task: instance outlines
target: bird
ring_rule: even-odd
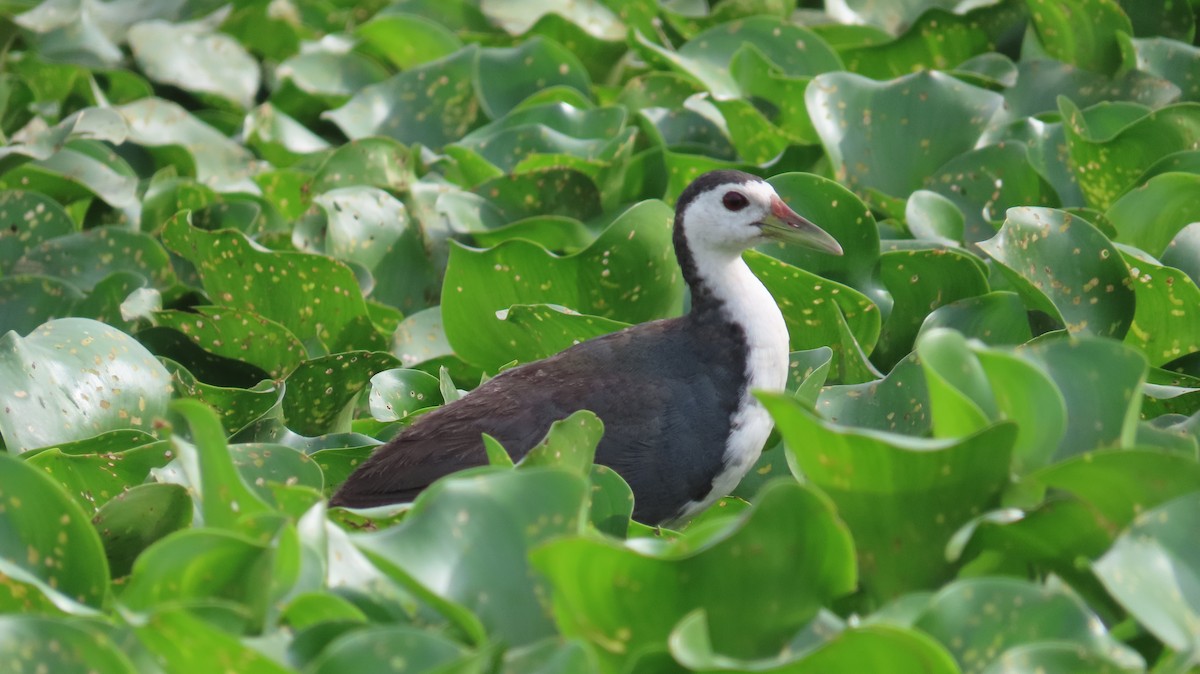
[[[758,459],[774,422],[752,391],[783,391],[789,364],[789,333],[777,303],[741,257],[744,250],[773,241],[793,242],[830,255],[842,255],[842,248],[832,236],[788,207],[767,180],[737,170],[717,170],[700,175],[681,192],[676,204],[672,240],[684,280],[690,292],[690,309],[681,316],[646,322],[575,344],[555,355],[505,370],[459,399],[422,415],[360,465],[331,497],[330,506],[364,508],[411,501],[432,482],[450,473],[488,463],[482,437],[485,433],[498,440],[514,460],[519,460],[544,437],[552,423],[580,410],[590,410],[603,421],[604,431],[595,453],[595,462],[616,471],[629,485],[634,496],[633,520],[652,526],[685,521],[732,491]]]

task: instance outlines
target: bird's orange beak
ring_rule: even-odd
[[[828,233],[794,211],[778,196],[773,196],[771,200],[771,212],[760,224],[764,235],[783,242],[797,244],[830,254],[839,256],[843,254],[843,250],[839,243]]]

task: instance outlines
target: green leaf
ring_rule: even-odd
[[[407,517],[399,524],[381,532],[357,536],[352,540],[383,570],[407,586],[415,584],[447,603],[453,602],[474,612],[489,632],[513,645],[525,644],[554,633],[539,597],[547,590],[543,580],[532,574],[528,559],[529,550],[547,540],[580,530],[588,483],[580,476],[554,467],[516,471],[477,472],[438,481],[418,497]]]
[[[161,236],[166,246],[196,265],[208,296],[217,305],[256,314],[279,323],[301,339],[310,350],[321,345],[332,351],[342,346],[376,347],[381,341],[371,326],[364,300],[351,270],[341,263],[321,256],[301,253],[263,251],[235,230],[208,232],[192,227],[186,214],[174,216],[165,226]],[[235,255],[223,251],[239,251]]]
[[[1053,458],[1060,459],[1096,449],[1132,446],[1140,401],[1137,395],[1146,377],[1146,360],[1140,353],[1115,341],[1096,338],[1040,340],[1020,350],[1019,355],[1035,364],[1050,376],[1066,403],[1067,427]],[[1103,363],[1103,370],[1097,369],[1097,363]]]
[[[1200,188],[1200,175],[1189,173],[1178,173],[1170,172],[1156,175],[1140,186],[1126,193],[1114,202],[1105,213],[1105,217],[1117,231],[1114,241],[1135,246],[1154,256],[1161,256],[1173,239],[1190,223],[1200,221],[1200,209],[1195,200],[1186,198]]]
[[[2,615],[0,619],[0,657],[12,671],[34,671],[40,668],[46,671],[61,672],[103,672],[107,674],[133,674],[138,671],[101,625],[78,621],[70,621],[44,616],[22,615]]]
[[[460,644],[437,634],[413,626],[403,625],[381,625],[353,631],[337,639],[324,649],[316,660],[306,671],[316,674],[336,674],[349,671],[397,672],[452,671],[482,671],[475,655],[470,653]]]
[[[886,671],[898,674],[952,674],[959,671],[952,657],[941,645],[918,631],[889,625],[875,625],[841,631],[827,642],[810,651],[795,655],[791,654],[771,660],[741,661],[713,652],[707,631],[707,621],[703,613],[697,611],[681,621],[671,636],[671,653],[691,671],[706,672],[751,671],[775,674],[811,674],[836,671]]]
[[[0,191],[0,220],[7,224],[0,232],[0,270],[6,275],[13,273],[11,265],[44,242],[74,233],[78,228],[63,208],[56,202],[39,193],[19,190]]]
[[[198,501],[198,510],[205,526],[235,531],[240,530],[242,519],[268,512],[269,508],[243,481],[230,455],[222,428],[214,411],[198,401],[185,399],[172,401],[171,411],[181,417],[186,424],[181,430],[190,432],[190,442],[177,433],[172,436],[171,442],[181,461],[181,467],[187,481],[185,485],[195,490]]]
[[[151,321],[159,328],[169,328],[185,336],[198,346],[213,355],[255,366],[271,378],[282,378],[307,358],[304,347],[294,335],[281,325],[256,314],[232,308],[199,305],[191,307],[185,312],[172,310],[155,312]],[[147,341],[144,331],[138,335],[143,342]]]
[[[54,318],[68,316],[84,297],[75,286],[55,278],[35,276],[6,276],[0,277],[0,331],[26,334],[34,331],[37,327]]]
[[[178,87],[194,94],[215,96],[243,110],[251,108],[260,84],[260,70],[257,62],[235,38],[215,30],[214,22],[207,20],[175,24],[162,21],[147,21],[131,26],[126,37],[138,67],[153,81]]]
[[[998,94],[968,85],[940,72],[923,72],[882,83],[841,71],[817,76],[806,91],[806,102],[818,134],[839,180],[859,194],[875,189],[892,196],[905,196],[917,189],[945,163],[972,148],[1003,101]]]
[[[878,80],[900,77],[921,70],[948,70],[979,54],[990,51],[989,37],[978,21],[968,16],[933,8],[924,12],[895,39],[885,43],[868,45],[840,51],[848,71]]]
[[[371,389],[369,399],[372,416],[381,421],[394,421],[402,419],[414,412],[439,405],[443,402],[437,378],[423,371],[409,369],[395,368],[374,374],[370,379]]]
[[[11,332],[0,338],[0,378],[10,387],[0,419],[0,430],[9,449],[19,451],[85,438],[105,431],[126,428],[151,430],[156,419],[164,415],[169,394],[169,373],[147,350],[129,336],[101,323],[83,318],[66,318],[48,322],[24,339]]]
[[[0,451],[0,522],[5,533],[0,539],[0,575],[6,588],[13,593],[14,602],[4,602],[7,611],[20,607],[18,585],[31,585],[63,611],[87,614],[103,606],[108,596],[108,566],[100,539],[82,508],[65,494],[57,483],[42,471]]]
[[[1150,112],[1140,107],[1097,105],[1082,111],[1068,98],[1059,98],[1059,109],[1065,124],[1066,137],[1072,168],[1089,206],[1099,209],[1107,209],[1123,194],[1136,185],[1135,181],[1157,161],[1175,152],[1193,149],[1200,140],[1200,104],[1181,103]]]
[[[1033,26],[1042,48],[1054,58],[1081,68],[1107,74],[1116,70],[1120,63],[1120,52],[1117,38],[1120,33],[1131,34],[1134,28],[1116,0],[1066,0],[1061,2],[1049,3],[1026,0]]]
[[[996,291],[981,295],[964,298],[936,308],[926,316],[920,328],[917,339],[926,332],[941,327],[953,329],[969,338],[977,339],[988,345],[1017,345],[1028,341],[1032,337],[1024,303],[1016,293],[1005,291]]]
[[[951,577],[952,568],[945,560],[944,549],[952,534],[971,518],[995,503],[1008,480],[1012,449],[1017,435],[1014,423],[1000,423],[961,439],[933,440],[841,427],[822,420],[788,396],[759,394],[785,441],[796,476],[822,489],[834,503],[854,534],[863,591],[874,601],[888,600],[913,589],[927,589]]]
[[[325,221],[313,220],[316,232],[300,223],[293,232],[293,240],[303,249],[360,265],[372,273],[375,283],[370,293],[371,298],[407,312],[426,307],[437,295],[437,281],[420,228],[408,218],[404,204],[382,190],[372,187],[359,186],[335,189],[314,197],[313,203],[323,211]]]
[[[176,281],[166,250],[148,234],[113,226],[95,228],[50,239],[27,251],[13,266],[15,273],[53,276],[66,280],[85,292],[90,292],[103,279],[114,273],[124,271],[139,274],[157,288],[167,288]]]
[[[496,313],[516,304],[555,303],[592,315],[633,323],[662,317],[678,310],[683,284],[670,247],[670,212],[661,202],[646,202],[634,206],[617,218],[590,247],[574,255],[557,258],[534,244],[513,240],[490,250],[477,251],[461,247],[453,247],[443,287],[442,314],[447,337],[459,357],[491,371],[515,358],[525,361],[541,356],[536,347],[519,341],[525,337],[524,328],[496,319]]]
[[[453,32],[437,22],[413,14],[393,13],[388,15],[379,14],[357,28],[355,33],[364,43],[385,56],[390,63],[399,69],[406,70],[449,55],[462,47],[462,42]]]
[[[1200,598],[1196,594],[1200,576],[1200,561],[1188,527],[1200,514],[1200,492],[1191,492],[1139,515],[1108,552],[1093,567],[1097,576],[1113,596],[1149,631],[1173,650],[1195,653],[1200,649],[1200,636],[1194,627],[1200,619]]]
[[[532,448],[521,460],[521,465],[530,467],[545,466],[557,466],[581,473],[588,472],[591,468],[596,449],[604,430],[603,422],[593,413],[586,410],[580,410],[563,419],[553,422],[545,438]]]
[[[76,139],[69,141],[50,157],[25,164],[0,176],[0,188],[21,188],[43,193],[63,203],[95,197],[116,209],[130,209],[136,205],[137,177],[128,163],[105,143],[88,139]]]
[[[1084,333],[1119,338],[1124,337],[1132,321],[1135,297],[1127,270],[1117,250],[1092,224],[1083,219],[1060,210],[1036,208],[1011,208],[1000,233],[978,245],[1000,264],[1000,269],[1024,298],[1030,308],[1037,309],[1062,322],[1071,334]]]
[[[933,426],[929,412],[930,401],[924,373],[914,354],[910,354],[881,379],[862,383],[828,386],[820,392],[816,408],[828,420],[849,427],[860,427],[915,436],[927,435]]]
[[[252,671],[263,674],[288,674],[292,671],[269,658],[231,634],[216,627],[183,608],[164,608],[153,613],[143,622],[133,628],[138,640],[153,656],[156,663],[168,674],[194,674],[198,663],[206,663],[215,671]]]
[[[303,362],[286,379],[286,392],[283,398],[283,414],[288,427],[303,435],[320,435],[326,433],[348,431],[354,405],[362,391],[376,374],[400,366],[399,361],[389,353],[356,351],[329,355]]]
[[[133,567],[134,561],[151,545],[168,534],[188,527],[192,521],[193,503],[186,489],[178,485],[158,483],[137,485],[116,496],[100,508],[92,521],[101,538],[112,576],[118,578],[128,575]]]
[[[115,108],[130,126],[130,140],[145,147],[161,166],[175,166],[182,175],[194,176],[203,184],[219,192],[232,192],[241,191],[257,193],[259,189],[249,177],[254,169],[252,154],[214,128],[189,113],[177,103],[157,98],[147,98]]]
[[[1040,585],[1016,578],[978,578],[958,581],[938,591],[916,623],[917,627],[943,643],[956,658],[964,672],[981,672],[1000,659],[1008,648],[1036,642],[1068,642],[1079,648],[1130,666],[1141,666],[1140,657],[1108,635],[1095,614],[1070,590],[1058,584]]]
[[[497,119],[508,113],[524,100],[542,89],[552,86],[563,86],[573,88],[586,95],[592,87],[586,72],[574,54],[555,42],[535,36],[511,48],[485,48],[480,50],[473,78],[482,112],[492,119]]]
[[[646,648],[662,647],[678,620],[697,609],[704,609],[709,617],[714,648],[735,657],[757,658],[778,650],[781,643],[815,615],[821,605],[851,589],[855,578],[849,534],[824,498],[797,484],[780,481],[765,490],[748,512],[693,542],[684,536],[675,547],[647,553],[609,540],[576,537],[554,541],[533,552],[532,561],[554,588],[553,600],[558,623],[564,635],[581,637],[594,644],[609,661],[631,658]]]
[[[1200,287],[1182,271],[1125,254],[1136,299],[1133,321],[1124,342],[1139,348],[1147,357],[1151,365],[1162,365],[1200,350]]]
[[[87,512],[91,513],[128,489],[145,482],[152,470],[163,466],[171,460],[171,453],[164,442],[151,442],[147,444],[136,444],[101,453],[64,452],[61,448],[46,448],[28,456],[27,462],[44,470],[56,480]],[[77,443],[73,449],[83,449]]]

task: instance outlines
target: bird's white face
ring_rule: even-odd
[[[693,251],[705,250],[736,255],[747,249],[772,240],[790,241],[836,255],[841,255],[841,248],[831,236],[790,209],[782,200],[770,184],[764,181],[719,184],[694,198],[687,207],[683,217],[683,224],[688,242]]]

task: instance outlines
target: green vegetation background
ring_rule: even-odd
[[[643,672],[1197,672],[1200,665],[1200,210],[1200,68],[1195,3],[1182,0],[925,0],[810,2],[779,0],[373,0],[162,0],[0,0],[0,436],[0,672]],[[491,446],[492,466],[438,482],[410,509],[328,511],[323,500],[371,450],[426,409],[454,399],[503,367],[552,354],[575,341],[685,310],[684,289],[670,249],[671,203],[693,176],[723,166],[766,175],[790,204],[842,241],[844,258],[774,247],[746,255],[785,313],[795,354],[788,393],[763,396],[779,431],[739,491],[676,532],[631,523],[629,487],[590,460],[602,426],[586,412],[567,419],[518,467]]]

